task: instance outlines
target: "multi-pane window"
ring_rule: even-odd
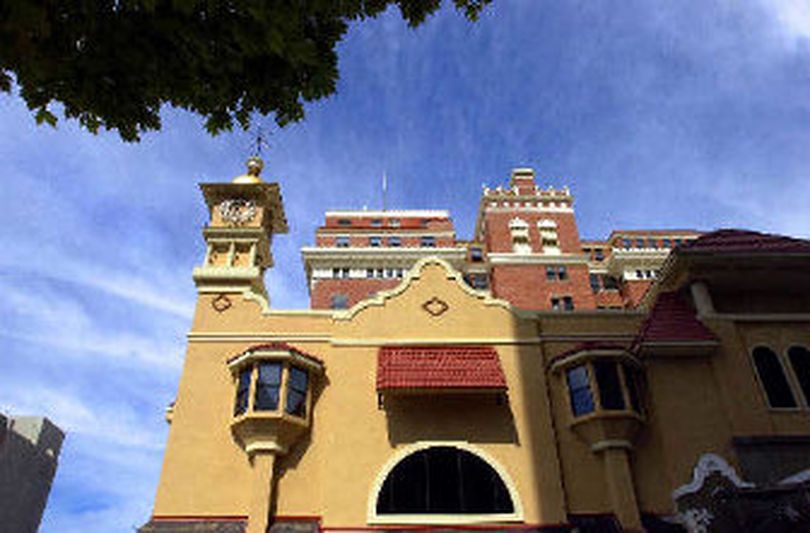
[[[645,240],[640,238],[639,238],[635,240],[635,247],[638,248],[644,248],[645,246]]]
[[[371,226],[376,227],[381,227],[382,225],[382,219],[372,219],[371,222]]]
[[[631,410],[637,413],[641,413],[641,401],[638,387],[641,377],[640,372],[634,365],[609,358],[604,359],[594,359],[586,363],[568,368],[565,372],[572,412],[575,417],[581,416],[598,410],[607,411],[626,411]]]
[[[628,249],[632,248],[632,240],[630,239],[624,239],[622,240],[623,248]]]
[[[401,240],[399,236],[392,236],[388,238],[388,246],[393,247],[400,247],[401,245]]]
[[[350,226],[352,225],[352,221],[349,219],[339,219],[338,221],[338,225],[343,226]]]
[[[654,249],[658,248],[657,241],[654,239],[648,239],[647,242],[647,246],[650,248]]]
[[[572,297],[568,296],[564,296],[562,297],[551,297],[551,308],[558,311],[562,310],[567,311],[574,311],[574,302]]]
[[[505,514],[514,512],[514,505],[503,481],[493,467],[471,452],[450,446],[437,446],[413,453],[400,461],[387,476],[377,497],[376,514]]]
[[[344,237],[336,237],[335,242],[335,246],[338,247],[349,247],[350,242],[348,237],[342,236]]]
[[[470,249],[470,260],[474,262],[479,262],[483,261],[483,252],[481,248],[475,247]]]
[[[604,257],[604,252],[602,248],[598,248],[594,250],[594,259],[597,261],[603,261],[605,256]]]
[[[391,218],[388,223],[390,227],[400,227],[400,219],[396,218]]]
[[[259,411],[275,411],[278,407],[280,386],[281,386],[281,362],[261,362],[258,366],[258,374],[256,380],[256,384],[254,402],[254,410]]]
[[[671,239],[667,238],[666,238],[664,239],[663,240],[663,247],[667,248],[671,248],[672,247],[672,243]]]
[[[752,356],[759,380],[764,390],[768,405],[773,408],[787,408],[810,407],[810,351],[805,346],[797,345],[792,345],[787,350],[783,358],[768,346],[758,346],[753,349]]]
[[[378,236],[371,236],[373,237],[369,237],[369,246],[374,247],[380,247],[382,244],[382,238]]]
[[[261,359],[240,369],[238,374],[234,416],[239,416],[251,412],[282,412],[302,418],[306,418],[309,381],[309,374],[307,370],[278,359]],[[286,393],[283,403],[281,398],[282,385],[286,380]]]
[[[548,281],[564,281],[568,279],[567,268],[564,266],[554,267],[550,266],[546,268],[546,277]]]
[[[308,382],[308,376],[307,372],[296,367],[290,367],[289,372],[289,377],[287,387],[287,392],[286,405],[285,409],[287,413],[302,417],[306,416],[306,402]]]
[[[422,236],[420,240],[420,246],[425,247],[435,247],[435,237],[431,236]]]

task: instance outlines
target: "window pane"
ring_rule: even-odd
[[[600,403],[602,408],[608,410],[621,410],[625,409],[625,405],[616,362],[612,361],[594,361],[594,368],[596,380],[599,390]]]
[[[553,267],[546,267],[546,277],[548,281],[555,281],[556,279],[556,273]]]
[[[239,375],[239,379],[237,387],[236,402],[235,401],[234,415],[238,415],[247,411],[250,381],[252,368],[249,367],[242,370]]]
[[[796,402],[788,383],[781,364],[776,354],[770,349],[766,347],[758,347],[753,350],[753,357],[758,374],[765,390],[769,405],[778,408],[785,408],[796,407]]]
[[[586,366],[579,366],[567,370],[566,374],[573,415],[578,416],[594,411],[594,405],[589,382]]]
[[[254,403],[254,410],[274,410],[278,409],[279,392],[281,376],[281,364],[277,362],[265,362],[259,364],[259,371],[256,384],[256,389]]]
[[[562,281],[563,281],[568,279],[566,266],[565,268],[564,266],[558,268],[558,279]]]
[[[343,294],[336,294],[332,296],[332,300],[331,305],[332,309],[344,309],[348,308],[348,299],[347,295]]]
[[[640,377],[637,369],[627,365],[623,365],[625,383],[627,387],[632,409],[636,412],[641,413],[641,409],[638,386],[638,381]]]
[[[306,394],[292,389],[288,389],[287,394],[286,412],[303,418],[306,414]]]
[[[803,346],[793,346],[788,351],[789,358],[794,372],[798,380],[806,401],[810,404],[810,350]]]
[[[600,289],[600,280],[599,275],[595,274],[590,274],[589,276],[590,286],[592,290],[594,293],[598,293]]]
[[[572,298],[567,296],[563,298],[563,305],[565,310],[568,311],[573,311],[574,309],[574,303]]]

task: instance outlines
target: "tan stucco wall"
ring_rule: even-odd
[[[228,294],[232,307],[219,313],[211,305],[217,294],[200,294],[180,384],[154,511],[157,516],[242,516],[248,513],[250,467],[246,454],[229,432],[235,385],[225,362],[250,346],[271,340],[283,340],[323,360],[326,370],[315,390],[310,433],[277,461],[276,514],[280,516],[320,516],[325,527],[368,527],[369,501],[382,470],[398,452],[425,442],[464,442],[496,463],[513,483],[527,524],[564,523],[568,513],[613,513],[606,484],[604,459],[570,428],[571,416],[563,377],[547,371],[551,359],[583,340],[607,337],[627,346],[644,320],[639,312],[558,314],[521,312],[467,288],[448,266],[427,260],[395,289],[344,312],[271,312],[239,293]],[[645,422],[629,455],[638,504],[643,512],[671,513],[671,489],[688,482],[699,455],[714,451],[736,464],[730,444],[732,435],[807,433],[807,412],[775,413],[768,411],[753,374],[746,347],[764,341],[779,349],[794,341],[810,345],[810,333],[800,324],[782,326],[747,324],[742,326],[708,322],[720,339],[720,348],[713,354],[696,357],[670,355],[645,359]],[[379,345],[417,343],[490,344],[498,351],[508,384],[508,401],[499,405],[493,395],[388,398],[384,409],[379,409],[375,381]],[[448,311],[432,317],[421,305],[435,297],[447,303]]]

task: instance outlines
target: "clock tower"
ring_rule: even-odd
[[[264,270],[273,265],[271,246],[273,234],[288,232],[288,228],[278,183],[264,183],[260,176],[264,162],[258,157],[251,157],[247,162],[247,173],[234,178],[231,183],[204,183],[200,185],[211,218],[203,233],[206,243],[205,259],[202,265],[194,269],[193,278],[200,294],[211,293],[223,294],[237,292],[261,298],[269,304],[263,278]],[[227,298],[219,300],[221,306],[227,305]]]

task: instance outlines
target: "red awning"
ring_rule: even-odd
[[[497,352],[492,347],[484,346],[388,346],[380,348],[378,356],[377,391],[396,389],[507,389],[506,381]]]

